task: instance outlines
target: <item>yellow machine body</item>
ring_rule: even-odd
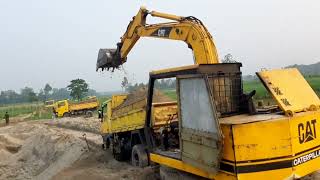
[[[302,177],[320,169],[320,140],[317,136],[319,127],[320,115],[320,102],[318,98],[299,72],[295,69],[283,70],[264,71],[257,74],[281,109],[281,112],[265,114],[234,114],[227,117],[220,117],[213,111],[213,121],[218,122],[217,139],[210,137],[203,131],[190,131],[187,138],[183,139],[179,128],[180,144],[182,158],[176,158],[160,153],[155,148],[149,155],[150,161],[176,169],[210,179],[237,179],[242,180],[247,179],[251,180],[278,179],[293,179]],[[168,69],[151,72],[152,75],[174,74],[179,71],[185,71],[185,76],[197,74],[206,76],[203,72],[210,69],[208,65],[217,64],[223,73],[227,64],[220,64],[215,45],[212,37],[200,20],[193,17],[183,17],[148,10],[142,7],[127,27],[126,31],[117,45],[117,49],[100,49],[96,69],[112,69],[117,68],[127,61],[127,56],[140,37],[151,37],[163,39],[184,41],[193,51],[195,65]],[[169,116],[178,115],[178,122],[181,118],[181,104],[160,105],[152,108],[151,118],[146,117],[147,113],[145,109],[146,99],[142,100],[114,112],[113,97],[108,103],[107,116],[101,126],[101,134],[108,134],[118,132],[127,132],[145,127],[145,122],[151,120],[152,126],[156,126],[157,107],[161,113],[167,112]],[[205,148],[213,150],[222,150],[214,156],[219,158],[219,171],[215,171],[217,167],[215,163],[208,164],[206,160],[212,158],[206,154]],[[146,20],[147,15],[172,20],[171,22],[147,25]],[[196,150],[188,149],[190,153],[186,154],[181,147],[182,141],[192,142]],[[228,107],[228,103],[234,99],[223,96],[220,100],[220,105]],[[195,155],[192,160],[201,160],[193,164],[182,159],[190,154]],[[163,122],[171,122],[170,118],[160,115],[158,119]],[[215,144],[208,140],[220,140],[220,130],[221,134],[222,144]],[[223,88],[230,88],[233,81],[227,81]],[[217,101],[213,98],[211,105],[214,110]],[[170,107],[172,111],[176,108],[177,112],[163,110]],[[202,71],[197,68],[204,64]],[[228,91],[229,95],[238,90]],[[193,107],[189,107],[188,111],[192,112]],[[147,127],[145,133],[153,127]],[[201,107],[210,105],[202,103]],[[190,122],[198,121],[197,117]],[[207,87],[205,93],[210,92]],[[209,93],[211,97],[217,95]],[[220,81],[218,76],[215,80]],[[196,87],[190,85],[191,89]],[[149,103],[148,108],[153,104]],[[210,172],[204,169],[213,170]],[[185,127],[185,132],[189,131]],[[222,89],[221,92],[227,92]],[[217,91],[212,93],[221,93]]]
[[[278,92],[279,89],[282,90],[280,98],[273,96],[275,100],[279,105],[284,113],[254,114],[256,115],[242,114],[222,118],[219,120],[223,136],[223,150],[218,173],[212,174],[196,167],[191,164],[184,162],[180,159],[176,159],[168,157],[155,153],[150,153],[150,160],[157,163],[206,178],[213,179],[257,179],[261,180],[266,179],[295,179],[303,177],[320,169],[320,138],[318,137],[320,126],[320,120],[319,99],[314,92],[306,82],[301,74],[295,69],[280,70],[264,71],[259,73],[261,80],[268,83],[267,89],[273,93]],[[298,109],[292,111],[293,113],[287,113],[280,103],[284,103],[282,99],[289,99],[291,103],[289,107]],[[288,77],[288,74],[292,75],[290,81],[283,79]],[[300,95],[294,92],[304,92],[309,94]],[[171,71],[163,70],[158,73]],[[270,85],[279,87],[276,89]]]

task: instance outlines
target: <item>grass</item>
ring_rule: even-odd
[[[271,97],[269,93],[263,85],[259,80],[254,80],[250,81],[244,81],[243,84],[243,89],[245,93],[248,93],[252,91],[252,90],[256,90],[256,91],[255,99],[270,99]],[[320,96],[320,76],[307,76],[305,78],[316,93]]]
[[[313,89],[318,95],[319,97],[320,95],[320,76],[310,76],[306,77],[306,79]]]
[[[252,81],[244,81],[243,84],[243,89],[244,93],[247,93],[245,94],[252,92],[250,91],[256,90],[256,93],[254,97],[256,99],[267,99],[271,98],[270,94],[269,93],[262,83],[258,80],[254,80]]]
[[[243,89],[244,93],[249,93],[254,90],[256,90],[256,94],[254,97],[255,100],[264,100],[268,102],[273,100],[270,94],[264,86],[260,81],[261,80],[252,80],[250,81],[244,81],[243,84]],[[316,93],[320,96],[320,76],[306,76],[305,78]],[[177,98],[176,91],[173,89],[169,89],[167,90],[163,90],[163,93],[174,100],[178,99]]]
[[[167,90],[162,90],[163,93],[167,96],[173,100],[177,100],[177,96],[176,91],[175,89],[169,89]]]
[[[23,104],[14,104],[1,107],[0,108],[0,120],[4,120],[3,119],[5,112],[8,112],[10,117],[11,118],[21,116],[29,116],[25,119],[31,120],[44,119],[48,119],[52,118],[52,110],[50,109],[45,108],[43,104],[41,103],[25,103]]]
[[[11,117],[15,117],[21,115],[28,114],[32,113],[38,109],[42,106],[42,104],[32,103],[27,104],[27,103],[25,104],[14,104],[1,107],[0,108],[0,118],[3,119],[5,112],[8,112],[10,116]]]
[[[52,117],[52,110],[49,108],[45,108],[44,106],[40,108],[39,108],[32,113],[30,117],[27,118],[27,120],[34,120],[47,119],[51,119]]]

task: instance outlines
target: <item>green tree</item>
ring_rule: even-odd
[[[122,89],[126,89],[129,84],[127,77],[124,77],[121,83],[121,85]]]
[[[50,98],[55,99],[69,99],[70,97],[70,91],[67,90],[67,88],[53,88],[52,93],[50,96]]]
[[[70,85],[67,86],[68,90],[72,91],[70,93],[70,95],[71,97],[78,100],[78,101],[82,99],[88,92],[89,91],[89,87],[87,83],[86,84],[85,80],[81,79],[74,79],[73,81],[72,79]]]
[[[48,97],[51,91],[52,91],[52,87],[47,83],[44,88],[43,91],[44,91],[45,99],[46,101]]]
[[[28,87],[24,87],[26,88],[21,89],[21,95],[24,100],[28,102],[33,102],[38,100],[37,95],[34,91],[33,88]]]
[[[46,100],[47,96],[45,95],[45,91],[42,89],[40,89],[38,95],[38,99],[44,102]]]

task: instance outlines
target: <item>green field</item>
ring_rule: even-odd
[[[245,93],[248,93],[252,91],[252,90],[256,90],[256,95],[253,97],[256,99],[267,99],[271,98],[270,94],[259,80],[254,80],[250,81],[244,81],[243,84],[243,89]],[[305,78],[316,93],[320,96],[320,76],[307,76]]]
[[[5,113],[6,112],[8,112],[10,115],[10,117],[15,117],[24,114],[29,114],[35,111],[41,107],[42,105],[43,104],[29,103],[31,104],[25,103],[23,104],[16,104],[8,105],[1,107],[0,108],[0,114],[1,120]]]
[[[50,109],[46,109],[43,105],[42,103],[25,103],[23,104],[14,104],[1,107],[0,108],[0,120],[4,120],[3,119],[5,112],[8,112],[10,116],[10,118],[14,118],[19,116],[23,118],[31,120],[42,119],[48,119],[52,117],[52,110]]]
[[[244,93],[248,93],[254,90],[256,90],[256,94],[254,97],[255,100],[270,100],[271,98],[271,97],[269,93],[260,81],[260,80],[256,79],[258,80],[244,81],[243,84],[243,89]],[[320,76],[307,76],[306,79],[310,85],[319,96],[320,96]],[[171,90],[163,90],[164,94],[173,99],[176,100],[176,93],[174,89],[169,89]]]

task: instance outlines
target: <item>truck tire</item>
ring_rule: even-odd
[[[67,112],[63,114],[63,117],[70,117],[70,113]]]
[[[93,112],[91,111],[86,111],[85,113],[85,117],[88,118],[93,116]]]
[[[141,167],[142,168],[148,166],[149,162],[148,164],[148,155],[146,149],[143,144],[137,144],[139,145],[134,145],[132,149],[131,158],[131,162],[133,166]]]

